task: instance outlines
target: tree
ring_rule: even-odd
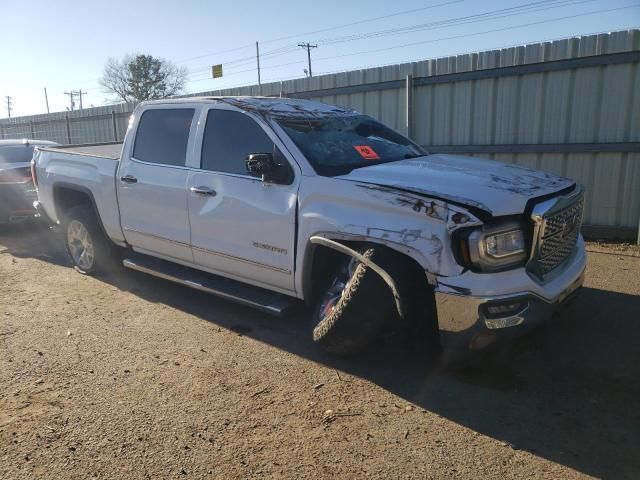
[[[126,102],[139,102],[145,100],[158,99],[176,95],[183,92],[187,77],[187,70],[183,67],[178,67],[169,61],[149,55],[127,55],[121,60],[108,58],[100,83],[106,91],[114,94]]]

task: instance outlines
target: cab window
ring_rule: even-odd
[[[154,163],[176,166],[186,166],[187,146],[193,117],[195,110],[190,108],[173,108],[171,109],[151,109],[144,112],[140,119],[136,134],[133,157],[138,160]]]
[[[201,168],[205,170],[243,175],[248,175],[245,164],[245,160],[249,154],[260,153],[276,153],[276,148],[274,143],[256,121],[244,113],[227,110],[213,109],[208,112],[201,154]]]

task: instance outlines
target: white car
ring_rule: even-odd
[[[91,274],[114,260],[114,249],[124,254],[124,266],[168,279],[277,314],[283,313],[296,299],[314,304],[313,339],[332,353],[349,353],[365,348],[388,321],[405,322],[420,333],[431,348],[446,340],[464,349],[480,349],[524,331],[546,319],[582,285],[586,261],[584,243],[580,233],[584,192],[573,180],[518,166],[474,158],[433,154],[370,117],[348,109],[306,100],[254,97],[206,97],[140,103],[132,116],[124,144],[39,148],[34,157],[40,212],[62,228],[67,249],[78,271]]]

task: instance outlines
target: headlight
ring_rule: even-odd
[[[517,222],[511,222],[495,226],[485,226],[480,229],[472,231],[467,238],[468,257],[472,265],[484,271],[495,271],[517,266],[523,265],[527,257],[527,246],[523,229]]]
[[[506,232],[488,235],[483,238],[484,249],[487,255],[493,258],[502,258],[524,252],[525,245],[524,242],[524,235],[521,229]]]

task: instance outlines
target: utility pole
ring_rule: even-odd
[[[48,115],[50,112],[48,98],[47,92],[47,88],[45,86],[44,89],[44,93],[46,105]]]
[[[70,106],[71,106],[70,110],[73,111],[75,107],[75,104],[74,97],[78,97],[79,99],[79,109],[83,109],[83,100],[82,98],[83,94],[87,95],[87,92],[81,89],[76,91],[73,90],[68,92],[63,92],[67,95],[69,95],[70,99]]]
[[[307,50],[308,58],[308,71],[309,77],[312,77],[312,73],[311,62],[310,52],[311,48],[316,48],[319,46],[316,44],[313,45],[307,42],[308,43],[299,43],[298,46],[299,46],[306,49]]]
[[[256,54],[257,64],[258,80],[258,84],[260,88],[261,86],[261,77],[260,66],[260,62],[259,45],[257,41],[256,42]]]
[[[75,106],[74,97],[77,94],[73,91],[69,91],[71,92],[64,92],[64,94],[69,95],[70,101],[70,111],[73,111]]]
[[[10,96],[6,96],[7,109],[8,117],[11,118],[12,102],[12,97]]]
[[[83,93],[86,94],[87,94],[87,91],[83,92],[81,88],[79,91],[75,92],[78,96],[79,94],[79,101],[80,109],[83,109],[83,104],[82,97]]]

